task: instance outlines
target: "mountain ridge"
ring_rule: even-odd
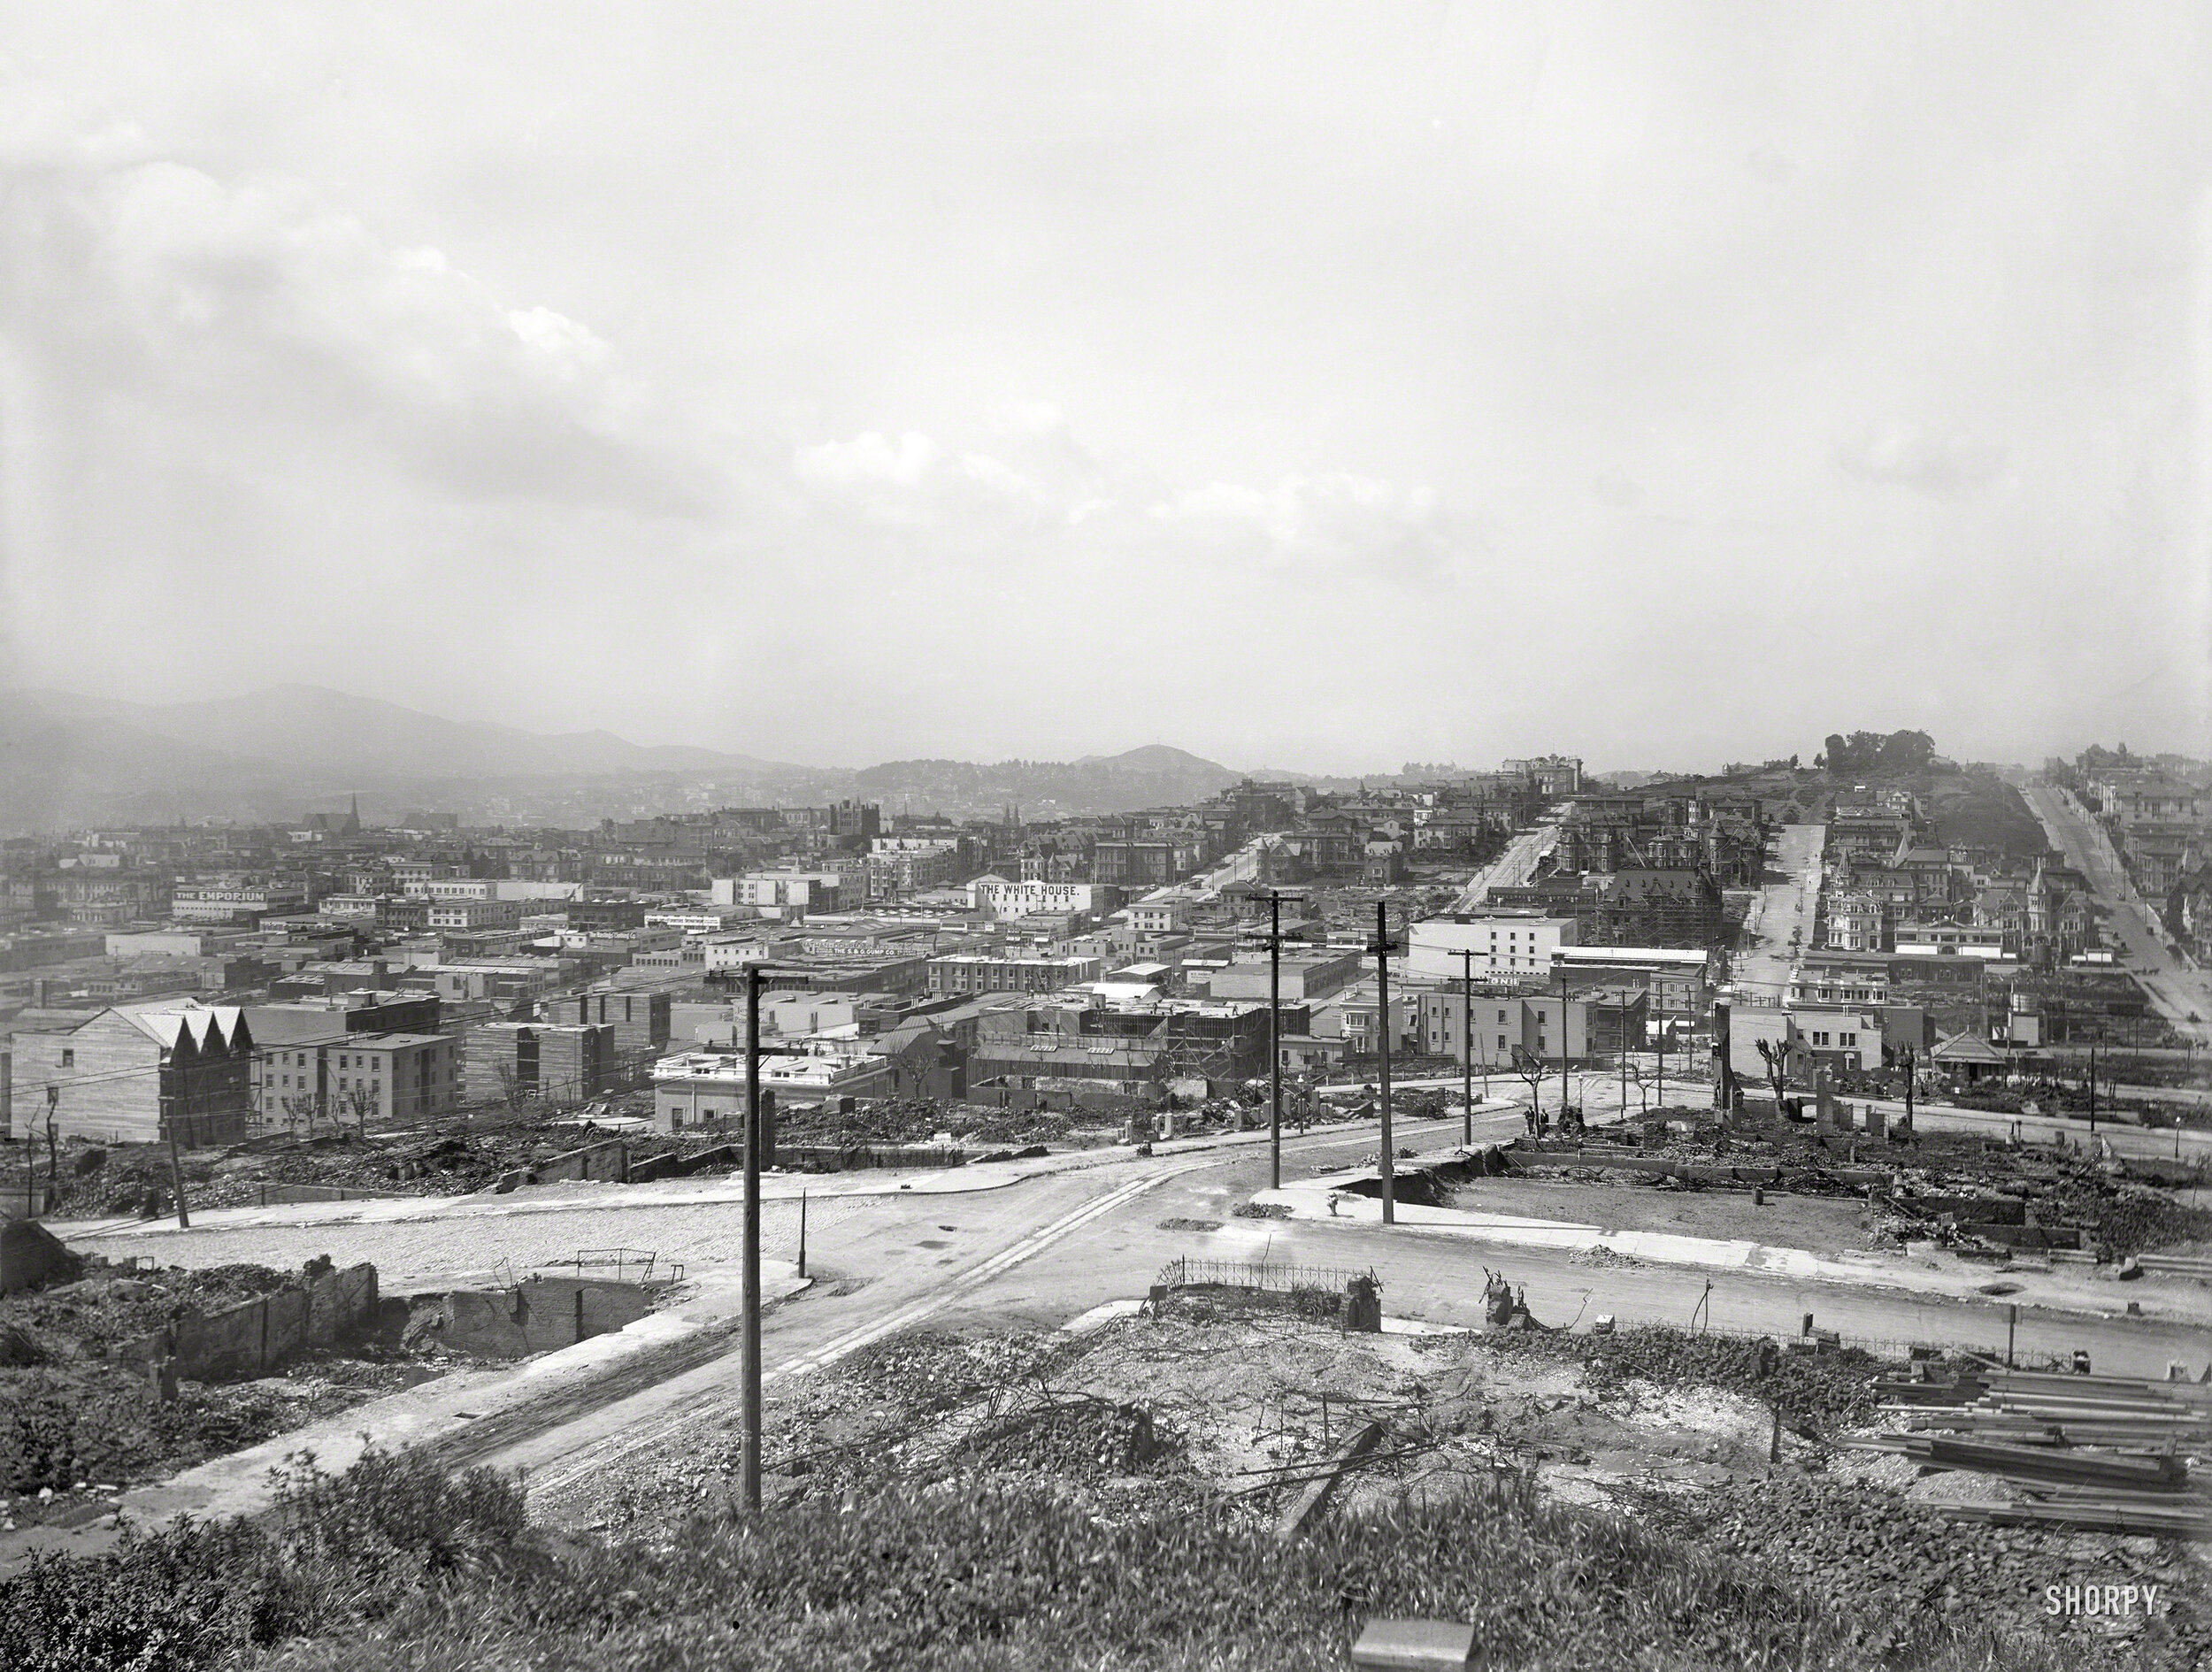
[[[1221,763],[1164,743],[1063,762],[896,760],[859,769],[817,768],[690,746],[636,744],[603,729],[555,734],[445,717],[309,684],[287,683],[237,696],[158,704],[45,688],[0,689],[0,828],[19,833],[104,823],[165,822],[175,817],[298,818],[305,807],[337,805],[356,791],[398,807],[461,801],[487,817],[557,823],[558,818],[635,816],[642,808],[680,809],[679,788],[737,800],[830,798],[853,794],[930,810],[976,813],[1013,803],[1072,813],[1118,812],[1205,799],[1246,775]]]

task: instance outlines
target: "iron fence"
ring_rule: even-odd
[[[1356,1277],[1373,1278],[1374,1273],[1285,1263],[1237,1262],[1179,1257],[1164,1265],[1156,1282],[1159,1287],[1178,1288],[1207,1285],[1286,1292],[1300,1290],[1325,1290],[1340,1294]]]
[[[580,1277],[589,1269],[603,1274],[611,1267],[616,1281],[650,1281],[657,1259],[657,1252],[626,1248],[579,1249],[572,1260],[557,1262],[560,1264],[572,1264]]]

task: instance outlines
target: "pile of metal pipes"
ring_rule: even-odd
[[[1885,1378],[1877,1387],[1894,1431],[1855,1443],[1855,1448],[1892,1452],[1913,1458],[1925,1468],[1970,1471],[2005,1482],[2010,1501],[1934,1505],[1945,1515],[2004,1524],[2048,1524],[2147,1536],[2212,1538],[2212,1496],[2202,1477],[2202,1461],[2212,1455],[2212,1384],[2015,1370],[1977,1363],[1939,1378],[1930,1365],[1916,1364],[1912,1376]]]

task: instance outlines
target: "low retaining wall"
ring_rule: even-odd
[[[306,1184],[262,1184],[257,1186],[257,1204],[263,1206],[360,1200],[388,1200],[395,1196],[396,1193],[342,1186]]]
[[[207,1382],[242,1381],[270,1373],[308,1347],[331,1345],[349,1334],[378,1306],[377,1269],[366,1262],[348,1269],[325,1272],[273,1292],[213,1313],[185,1312],[159,1331],[116,1346],[111,1357],[147,1361],[171,1358],[179,1378]]]
[[[777,1159],[788,1168],[812,1172],[880,1169],[936,1169],[963,1166],[969,1158],[962,1149],[919,1146],[805,1146],[784,1145]]]
[[[411,1297],[408,1337],[432,1339],[479,1357],[511,1360],[571,1346],[579,1341],[617,1331],[645,1315],[665,1285],[534,1276],[512,1288],[488,1291],[458,1291]]]

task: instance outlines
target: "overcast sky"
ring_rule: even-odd
[[[1055,757],[1171,741],[1237,764],[1353,770],[1566,748],[1604,768],[1812,753],[1828,731],[1924,726],[1951,753],[2027,762],[2098,739],[2200,751],[2212,728],[2212,31],[2201,4],[21,4],[0,7],[0,656],[10,680],[165,701],[304,679],[449,714],[848,765],[905,755]]]

